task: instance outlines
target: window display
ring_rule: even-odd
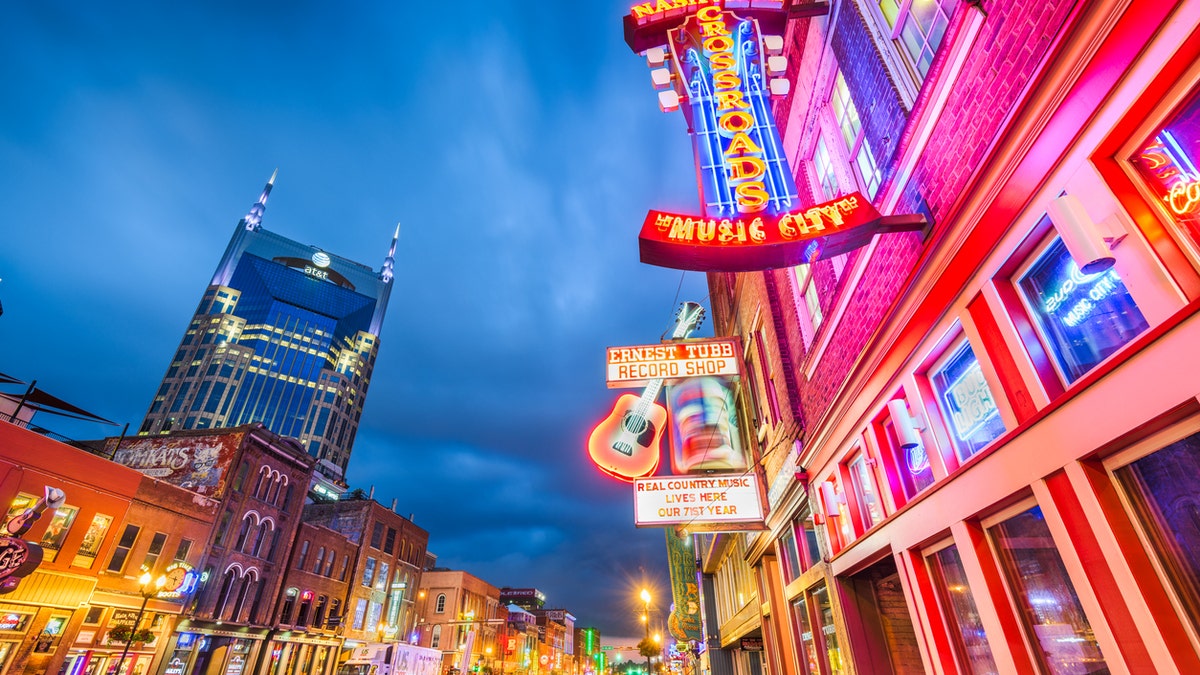
[[[940,367],[931,374],[930,379],[937,394],[937,400],[949,431],[951,442],[960,461],[965,461],[1005,432],[1005,427],[991,391],[985,379],[979,363],[969,343],[963,340]]]
[[[1200,247],[1200,172],[1197,168],[1196,158],[1200,147],[1200,90],[1191,94],[1151,137],[1145,140],[1130,160],[1135,170],[1161,205],[1164,213],[1178,228],[1182,236],[1193,248]]]
[[[1070,256],[1061,239],[1056,239],[1017,282],[1036,324],[1066,381],[1072,383],[1149,327],[1148,323],[1114,268],[1094,274],[1083,274]]]

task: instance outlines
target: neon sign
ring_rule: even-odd
[[[672,380],[706,375],[735,377],[740,375],[740,360],[736,357],[741,354],[740,340],[736,338],[717,338],[713,339],[632,347],[608,347],[606,357],[607,384],[610,388],[644,386],[654,379]]]
[[[657,0],[653,2],[645,2],[632,6],[630,14],[638,24],[649,23],[672,15],[676,15],[706,5],[719,5],[721,0]]]
[[[978,362],[974,362],[960,377],[948,386],[943,398],[955,429],[956,434],[960,440],[969,440],[999,412]]]
[[[738,14],[725,10],[720,0],[660,0],[635,4],[625,21],[626,41],[637,52],[645,51],[657,85],[673,87],[659,95],[663,110],[681,108],[692,137],[703,215],[649,212],[639,238],[641,262],[684,270],[738,272],[781,268],[832,257],[866,245],[877,233],[921,230],[927,225],[924,216],[882,216],[858,193],[812,207],[802,207],[771,108],[770,98],[787,94],[786,59],[779,55],[788,18],[797,10],[807,16],[828,12],[823,2],[801,11],[782,1],[738,2]],[[764,38],[763,29],[775,32]]]
[[[857,192],[810,208],[784,213],[780,217],[756,216],[749,218],[705,218],[650,210],[639,236],[641,262],[678,269],[735,272],[787,267],[836,256],[867,244],[878,233],[921,230],[926,226],[925,217],[918,215],[882,216],[865,197]]]
[[[702,7],[680,27],[671,32],[669,43],[680,96],[690,102],[685,114],[693,131],[694,150],[701,177],[701,190],[706,215],[724,217],[760,212],[779,213],[793,206],[798,196],[769,106],[762,46],[757,21],[740,18],[711,4]]]
[[[1077,291],[1086,286],[1090,286],[1085,297],[1075,302],[1062,320],[1068,326],[1075,327],[1085,319],[1095,307],[1095,303],[1102,301],[1116,291],[1121,281],[1115,270],[1110,269],[1101,273],[1089,275],[1083,273],[1072,264],[1070,277],[1049,295],[1044,304],[1045,312],[1052,314],[1057,313]]]

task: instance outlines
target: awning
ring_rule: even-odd
[[[35,387],[31,392],[24,396],[5,393],[0,393],[0,397],[18,404],[24,398],[23,407],[31,409],[37,412],[45,412],[70,418],[99,422],[115,426],[116,423],[84,410]]]

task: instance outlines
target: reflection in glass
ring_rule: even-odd
[[[842,675],[846,672],[836,632],[833,614],[828,595],[827,587],[821,583],[811,591],[810,597],[814,603],[821,630],[821,635],[824,645],[830,671],[830,675]]]
[[[1051,675],[1097,675],[1110,672],[1046,524],[1040,507],[1035,507],[990,528],[999,554],[1001,564],[1020,609],[1026,630],[1043,664]]]
[[[994,675],[998,673],[973,596],[967,582],[961,559],[956,547],[952,545],[930,556],[929,562],[942,603],[947,610],[947,621],[950,625],[951,633],[961,665],[965,670],[976,675]]]
[[[819,665],[818,648],[813,635],[811,621],[809,617],[807,607],[803,597],[799,597],[792,602],[792,609],[798,631],[800,635],[800,661],[806,675],[821,675],[821,670]]]
[[[1134,462],[1116,473],[1130,497],[1130,501],[1151,542],[1150,548],[1161,561],[1170,583],[1184,606],[1184,615],[1200,629],[1200,517],[1200,434],[1195,434]]]
[[[40,542],[44,555],[44,560],[53,561],[57,556],[78,512],[77,507],[63,506],[56,510],[47,527]]]

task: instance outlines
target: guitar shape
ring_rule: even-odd
[[[664,379],[651,380],[640,397],[629,393],[620,396],[608,416],[596,426],[589,436],[588,447],[590,458],[605,474],[630,482],[635,479],[652,475],[658,467],[661,453],[660,442],[667,419],[667,409],[655,402]],[[676,314],[676,325],[670,339],[682,339],[699,328],[705,316],[705,309],[696,302],[683,302]]]

